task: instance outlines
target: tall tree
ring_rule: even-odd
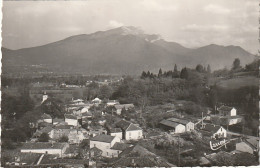
[[[162,69],[160,68],[158,73],[158,77],[161,77],[162,75]]]
[[[231,69],[235,70],[241,67],[240,64],[240,60],[241,59],[237,58],[233,61],[233,68]]]
[[[196,67],[196,71],[201,72],[203,72],[203,66],[200,64],[199,63]]]
[[[178,72],[177,65],[175,63],[174,68],[174,72]]]
[[[188,77],[188,71],[186,67],[181,70],[180,78],[185,79],[189,78]]]
[[[208,63],[207,69],[207,73],[211,73],[211,68],[209,64]]]

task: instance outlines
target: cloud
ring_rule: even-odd
[[[109,27],[113,28],[122,27],[124,24],[115,20],[110,20],[109,23]]]
[[[189,24],[191,25],[187,25],[181,28],[182,30],[187,31],[199,31],[203,32],[208,31],[212,31],[219,32],[226,31],[230,28],[226,25],[205,25]]]
[[[228,14],[232,11],[231,10],[221,6],[212,4],[210,4],[204,7],[204,11],[216,14]]]

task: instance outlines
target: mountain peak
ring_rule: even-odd
[[[132,26],[123,26],[118,28],[117,28],[121,33],[123,35],[143,35],[144,33],[144,32],[141,28]]]

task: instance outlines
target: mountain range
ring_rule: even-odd
[[[166,71],[172,69],[176,63],[179,70],[183,67],[195,68],[198,63],[204,66],[210,65],[212,70],[220,69],[226,67],[230,69],[235,58],[239,58],[242,65],[248,64],[254,60],[256,57],[238,46],[224,46],[213,44],[194,49],[187,48],[177,43],[165,41],[158,35],[145,34],[141,29],[135,27],[130,26],[126,27],[121,27],[105,31],[101,31],[90,34],[75,35],[59,41],[40,46],[15,50],[11,50],[6,48],[2,48],[2,58],[3,72],[8,73],[37,72],[35,73],[48,72],[60,72],[73,73],[96,74],[141,74],[142,70],[156,72],[161,68]]]

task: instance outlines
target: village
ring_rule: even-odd
[[[37,121],[29,123],[31,131],[31,138],[22,144],[17,149],[11,150],[1,155],[9,159],[3,164],[7,167],[53,167],[57,166],[64,167],[76,167],[80,168],[87,167],[164,167],[187,166],[221,166],[231,162],[237,165],[251,165],[257,163],[257,157],[259,150],[259,137],[251,136],[238,132],[229,131],[229,127],[241,123],[243,119],[243,116],[238,115],[237,109],[231,106],[223,105],[217,106],[214,114],[211,109],[201,113],[201,117],[196,117],[179,112],[183,105],[182,103],[174,103],[170,104],[170,109],[163,112],[167,114],[171,117],[165,117],[155,126],[146,126],[147,115],[143,109],[131,103],[121,103],[117,100],[101,99],[97,97],[91,100],[85,100],[78,98],[71,98],[66,104],[58,105],[54,97],[49,95],[44,90],[41,95],[42,98],[38,105],[51,109],[51,111],[60,111],[59,115],[54,116],[53,114],[43,113]],[[63,83],[60,87],[80,87],[75,85],[67,86]]]

